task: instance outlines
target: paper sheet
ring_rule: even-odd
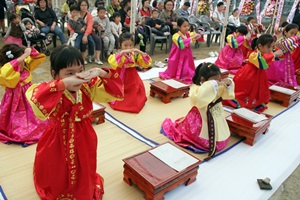
[[[103,106],[97,103],[93,102],[93,111],[98,110],[103,108]]]
[[[162,80],[162,82],[172,87],[173,88],[177,88],[175,89],[185,87],[189,86],[185,84],[175,80],[171,79],[167,80]]]
[[[148,152],[150,153],[166,164],[172,168],[177,171],[181,171],[194,164],[198,162],[199,160],[195,158],[183,151],[177,148],[169,143],[167,143],[153,149]]]
[[[246,119],[254,123],[257,123],[262,121],[268,119],[264,114],[259,114],[252,111],[248,109],[244,108],[241,108],[233,110],[233,114],[234,113],[245,119]]]
[[[291,95],[297,91],[290,89],[274,85],[272,85],[272,86],[268,88],[271,90],[273,90],[284,94]]]

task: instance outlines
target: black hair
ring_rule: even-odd
[[[118,12],[114,12],[111,18],[114,22],[114,19],[117,17],[121,17],[120,13]]]
[[[17,14],[13,13],[12,12],[9,16],[9,20],[11,21],[15,20],[18,16]]]
[[[236,8],[232,11],[232,14],[240,9]]]
[[[18,58],[19,57],[24,54],[24,48],[19,46],[20,45],[14,44],[5,44],[0,50],[0,66],[2,66],[7,63],[14,59]],[[14,57],[9,57],[12,56]],[[9,52],[10,50],[10,54]]]
[[[270,34],[263,34],[258,38],[256,38],[252,40],[252,42],[251,46],[254,51],[257,47],[258,49],[258,46],[259,44],[263,46],[268,45],[270,47],[271,45],[274,41],[274,37]]]
[[[248,17],[246,21],[249,23],[251,20],[255,19],[255,18],[251,16],[249,17]]]
[[[247,35],[248,34],[248,30],[246,26],[242,25],[239,25],[241,26],[237,27],[236,31],[244,35]]]
[[[299,27],[297,24],[291,23],[292,24],[288,24],[285,28],[284,32],[283,33],[284,36],[286,31],[287,32],[288,32],[293,29],[297,29],[298,31]]]
[[[72,5],[76,5],[77,4],[75,0],[68,0],[67,3],[69,6],[70,7]]]
[[[67,45],[63,45],[56,47],[52,52],[50,56],[50,67],[51,73],[53,76],[53,78],[57,78],[56,77],[59,73],[60,70],[71,66],[74,65],[84,65],[84,61],[82,56],[80,52],[75,47]],[[52,69],[54,72],[54,74],[52,74]]]
[[[144,3],[147,1],[150,3],[149,0],[143,0],[142,1],[142,6],[144,6]]]
[[[37,0],[37,1],[36,5],[40,7],[40,1],[42,0]],[[48,0],[44,0],[46,3],[46,9],[48,6]]]
[[[154,0],[152,3],[152,7],[155,8],[157,7],[157,0]],[[155,10],[154,8],[153,10]]]
[[[101,9],[102,10],[106,11],[106,8],[103,6],[98,6],[97,11],[98,13]]]
[[[188,19],[184,18],[178,18],[177,21],[177,26],[180,27],[184,22],[188,22],[189,23]]]
[[[159,11],[155,9],[153,9],[152,11],[152,15],[154,12],[158,12],[159,14]]]
[[[122,43],[127,40],[132,40],[130,41],[134,42],[134,39],[132,34],[128,32],[124,32],[126,33],[122,33],[119,38],[120,47]]]
[[[78,11],[79,11],[79,7],[76,5],[71,5],[70,8],[70,12],[75,11],[73,10]]]
[[[170,2],[173,4],[173,9],[174,7],[174,2],[171,0],[165,0],[164,3],[164,9],[166,9],[166,5],[169,1]]]
[[[201,77],[203,77],[206,82],[210,77],[212,77],[221,74],[219,67],[214,64],[210,63],[200,63],[195,70],[195,73],[192,79],[193,83],[197,85],[200,85],[201,83]]]
[[[99,4],[103,4],[103,7],[105,5],[104,1],[100,0],[96,0],[94,6],[97,7],[98,7]]]
[[[224,5],[224,2],[219,2],[218,4],[217,2],[217,7],[219,7]]]
[[[284,27],[288,25],[289,23],[286,21],[285,21],[281,23],[280,27]]]
[[[128,4],[126,3],[131,2],[131,0],[123,0],[121,3],[121,7],[123,8]]]
[[[80,10],[80,6],[84,1],[87,5],[87,9],[89,9],[89,4],[88,0],[79,0],[77,5],[78,5],[79,10]]]

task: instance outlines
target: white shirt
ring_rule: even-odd
[[[228,19],[228,23],[232,23],[233,24],[237,27],[241,26],[240,25],[240,21],[238,17],[234,17],[232,14]]]
[[[225,21],[224,13],[222,12],[220,12],[222,13],[218,12],[217,8],[213,13],[212,16],[212,18],[216,18],[220,20],[223,25]]]

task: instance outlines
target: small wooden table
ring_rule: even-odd
[[[247,139],[243,142],[249,145],[253,146],[256,141],[256,140],[261,134],[265,134],[267,132],[270,125],[271,120],[273,116],[265,114],[265,115],[268,119],[255,124],[233,113],[230,114],[230,115],[226,117],[227,122],[229,126],[230,131],[238,135],[246,138]]]
[[[299,86],[300,84],[300,72],[296,73],[296,79]]]
[[[92,121],[98,120],[96,121],[97,125],[105,122],[105,109],[106,107],[101,104],[93,102],[93,111],[91,115],[92,119]]]
[[[294,93],[290,94],[288,94],[274,90],[270,88],[271,99],[280,102],[281,106],[287,107],[293,102],[297,100],[300,94],[300,90],[298,90],[294,88],[291,86],[284,86],[276,85],[294,91]]]
[[[149,200],[160,200],[164,199],[163,194],[169,191],[184,183],[188,185],[192,183],[196,180],[197,172],[199,165],[201,161],[196,158],[198,162],[179,172],[170,167],[169,166],[147,151],[145,151],[133,156],[123,159],[124,163],[124,176],[123,180],[131,186],[134,182],[141,190],[145,192],[144,199]]]
[[[155,95],[156,94],[162,98],[162,102],[167,103],[171,102],[171,98],[178,97],[182,95],[183,95],[183,99],[184,98],[188,97],[189,91],[189,85],[182,87],[178,88],[174,88],[168,85],[161,81],[155,81],[157,82],[150,83],[150,96],[154,97]]]

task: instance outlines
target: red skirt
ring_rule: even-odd
[[[144,106],[147,99],[145,90],[144,85],[135,68],[127,68],[126,67],[123,79],[124,87],[124,97],[123,101],[115,101],[110,103],[110,106],[115,110],[123,111],[125,112],[138,113],[141,111]],[[120,70],[123,68],[119,68]]]

